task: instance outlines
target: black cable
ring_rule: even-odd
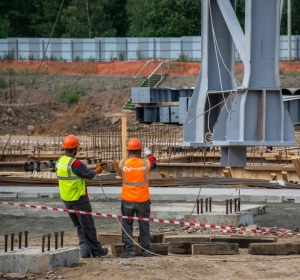
[[[25,105],[27,102],[27,101],[32,89],[35,82],[40,69],[49,45],[53,35],[54,30],[57,24],[58,19],[60,15],[64,2],[64,0],[62,0],[62,1],[57,17],[55,22],[49,39],[44,52],[38,68],[35,75],[30,88],[27,95],[22,107],[21,108],[20,113],[22,113],[25,107]],[[7,142],[2,150],[2,152],[0,156],[0,160],[1,160],[4,154],[4,152],[10,140],[15,129],[15,127],[13,127]]]

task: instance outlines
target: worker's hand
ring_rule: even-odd
[[[147,157],[148,156],[151,154],[151,150],[149,148],[145,147],[144,149],[144,153]]]

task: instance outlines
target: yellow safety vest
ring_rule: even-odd
[[[73,172],[71,167],[73,163],[76,159],[65,155],[63,156],[57,160],[56,165],[56,169],[57,177],[59,182],[60,196],[62,200],[67,201],[75,201],[86,194],[86,188],[84,179],[79,177]]]
[[[150,163],[148,159],[137,158],[133,157],[134,158],[128,158],[120,162],[119,166],[120,170],[121,168],[123,181],[122,188],[121,199],[132,202],[144,202],[150,199],[149,185],[149,181]]]

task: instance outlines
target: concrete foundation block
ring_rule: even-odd
[[[240,227],[241,225],[245,226],[254,224],[253,223],[253,213],[246,213],[242,212],[230,214],[222,214],[216,213],[210,212],[212,213],[207,213],[191,215],[185,215],[184,219],[185,221],[188,219],[197,223],[210,224],[222,226],[229,226]]]
[[[237,243],[239,246],[239,248],[249,248],[250,244],[255,243],[275,243],[277,242],[277,238],[269,237],[253,237],[243,236],[239,237],[235,236],[212,236],[211,238],[211,242],[218,242]]]
[[[283,255],[296,254],[300,254],[300,243],[283,243],[279,244],[250,244],[248,252],[253,255]]]
[[[58,266],[65,267],[71,267],[71,265],[75,263],[79,263],[79,249],[75,248],[60,248],[56,250],[50,251],[41,252],[41,248],[33,247],[29,247],[27,248],[19,249],[11,252],[11,251],[8,252],[0,251],[0,271],[5,272],[24,273],[28,272],[39,273],[45,272],[53,269]]]
[[[160,255],[168,255],[168,244],[164,243],[151,243],[152,251],[154,253]],[[125,252],[123,244],[112,244],[111,247],[112,255],[114,255],[116,257],[120,257],[121,254]],[[136,246],[136,256],[142,256],[142,251],[140,247]]]
[[[231,255],[238,254],[239,252],[239,245],[236,243],[227,243],[220,242],[216,243],[211,243],[193,244],[191,247],[191,251],[192,255]]]

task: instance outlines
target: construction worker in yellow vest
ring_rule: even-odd
[[[153,170],[156,166],[156,159],[148,148],[145,148],[144,153],[147,159],[142,158],[141,155],[142,144],[140,140],[136,138],[131,138],[127,145],[128,157],[120,162],[119,166],[123,180],[121,198],[122,199],[121,206],[121,212],[123,216],[134,216],[146,218],[150,218],[150,207],[149,176],[149,172]],[[121,254],[121,258],[131,258],[136,256],[136,248],[133,242],[133,220],[127,219],[122,219],[122,236],[124,244],[125,253]],[[140,236],[139,234],[140,244],[143,249],[143,257],[152,257],[150,242],[150,227],[148,221],[138,221]]]
[[[58,159],[56,163],[56,171],[59,184],[60,196],[64,203],[66,208],[68,209],[92,212],[91,205],[88,196],[86,185],[84,179],[93,179],[95,175],[101,173],[107,166],[106,164],[86,165],[79,160],[75,158],[80,144],[77,137],[73,135],[70,135],[64,138],[62,146],[65,151],[65,155]],[[103,248],[101,244],[98,240],[93,218],[91,215],[68,213],[76,229],[79,240],[80,253],[82,258],[98,257],[105,256],[108,252],[108,248]]]

